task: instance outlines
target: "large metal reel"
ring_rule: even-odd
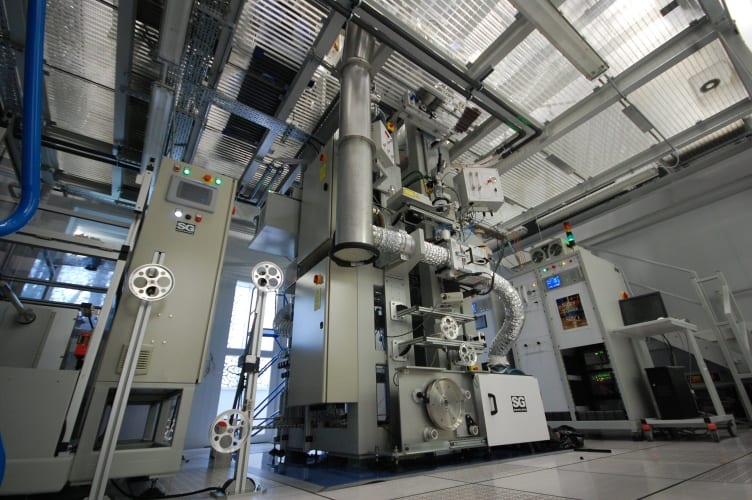
[[[425,392],[426,408],[429,418],[434,424],[438,428],[451,431],[455,430],[465,421],[465,414],[463,409],[465,400],[468,399],[469,394],[461,389],[457,383],[447,378],[440,378],[431,382],[428,386]]]

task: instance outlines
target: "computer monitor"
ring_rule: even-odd
[[[619,301],[623,321],[625,326],[645,322],[652,321],[662,317],[669,317],[661,296],[659,292],[651,293],[632,297]]]

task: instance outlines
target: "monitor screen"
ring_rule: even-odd
[[[619,303],[623,320],[625,326],[640,323],[656,320],[655,319],[669,317],[661,296],[659,292],[654,292],[647,294],[631,297],[627,299],[620,300]]]
[[[484,315],[478,316],[475,317],[475,326],[476,330],[481,330],[479,329],[487,328],[487,321],[485,313]]]
[[[204,205],[210,205],[211,201],[212,201],[213,189],[184,181],[178,185],[176,196],[181,199]]]
[[[551,289],[557,288],[561,286],[561,279],[559,275],[555,275],[550,277],[546,279],[546,288],[550,290]]]

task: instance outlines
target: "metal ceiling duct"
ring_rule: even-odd
[[[369,60],[373,53],[374,43],[372,36],[353,23],[349,23],[346,33],[341,77],[340,134],[338,143],[336,229],[333,257],[340,265],[356,266],[374,262],[380,253],[374,245],[371,227],[373,143],[370,137],[370,95],[371,81]]]

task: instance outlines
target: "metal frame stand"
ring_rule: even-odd
[[[103,441],[100,451],[88,498],[92,500],[98,500],[104,498],[110,471],[116,447],[135,374],[139,353],[150,317],[152,304],[149,300],[142,299],[140,304],[117,387]],[[152,260],[153,264],[163,265],[166,253],[155,252]]]

